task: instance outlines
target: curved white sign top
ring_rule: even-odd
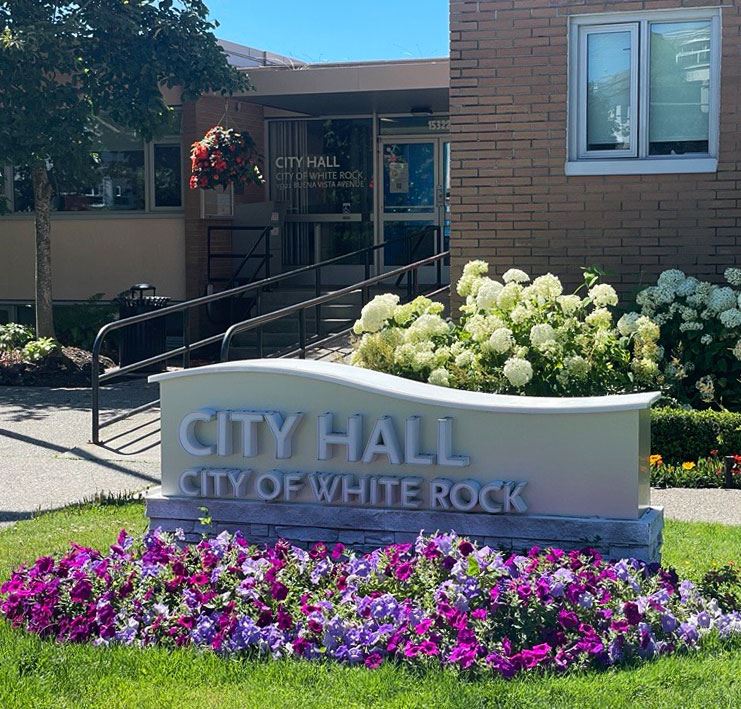
[[[649,392],[619,395],[584,397],[538,397],[495,394],[452,389],[400,378],[393,375],[338,363],[295,359],[263,359],[229,362],[150,376],[149,382],[169,382],[186,378],[210,376],[220,374],[266,374],[293,377],[363,390],[413,403],[432,404],[453,409],[472,409],[494,413],[529,414],[583,414],[646,410],[660,397],[660,392]]]

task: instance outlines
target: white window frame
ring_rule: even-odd
[[[697,8],[681,10],[663,10],[635,13],[607,13],[571,17],[569,34],[567,148],[566,175],[608,175],[701,173],[717,172],[718,161],[720,112],[721,36],[721,8]],[[650,82],[650,23],[687,22],[709,20],[711,24],[711,40],[708,153],[670,156],[649,156],[648,113]],[[586,151],[586,101],[587,37],[592,33],[626,31],[632,32],[631,131],[631,151]]]
[[[638,25],[634,23],[588,26],[581,29],[579,39],[578,96],[578,148],[577,152],[579,159],[592,158],[611,158],[638,157],[638,152],[637,128],[638,124],[638,83],[637,78],[639,67],[639,38]],[[620,32],[629,32],[631,39],[631,54],[630,69],[631,73],[630,92],[630,147],[626,149],[612,150],[589,150],[587,144],[587,114],[588,110],[587,97],[588,53],[587,49],[590,36],[600,34],[611,34]]]

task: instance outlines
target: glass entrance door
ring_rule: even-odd
[[[393,139],[384,140],[382,147],[383,170],[382,179],[381,239],[387,244],[382,251],[382,267],[387,270],[427,257],[446,249],[449,232],[449,182],[450,144],[447,140],[439,138],[405,138],[397,140]],[[431,282],[435,278],[436,268],[432,266],[420,272],[420,281]]]

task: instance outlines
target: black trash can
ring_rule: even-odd
[[[120,332],[119,351],[119,363],[121,367],[164,353],[166,349],[166,317],[160,317],[123,328]],[[121,319],[162,309],[168,305],[170,298],[156,295],[156,287],[150,284],[143,283],[134,285],[127,291],[120,294],[116,300],[119,307],[119,315]],[[152,373],[165,371],[164,361],[136,371]]]

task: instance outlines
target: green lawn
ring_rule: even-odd
[[[741,644],[711,646],[694,655],[661,659],[638,667],[607,672],[533,677],[506,682],[502,680],[466,681],[447,671],[415,672],[387,665],[376,671],[296,661],[260,661],[222,660],[212,655],[185,651],[137,650],[128,648],[98,649],[87,646],[63,646],[21,633],[0,622],[0,707],[287,707],[294,709],[305,707],[476,707],[741,707]],[[0,531],[0,578],[6,578],[13,567],[40,555],[65,549],[70,540],[101,548],[111,543],[120,527],[139,532],[146,528],[141,502],[116,505],[73,508],[41,516]],[[669,522],[665,531],[664,563],[676,566],[682,575],[697,578],[714,562],[741,561],[741,527]]]

